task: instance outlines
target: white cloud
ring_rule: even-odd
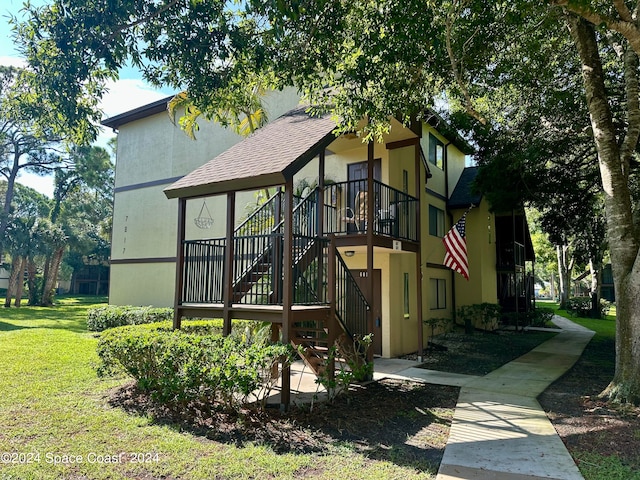
[[[26,66],[26,63],[24,59],[16,57],[6,56],[0,56],[0,65],[7,66],[21,67],[21,68]]]
[[[168,96],[168,94],[156,90],[141,80],[135,79],[124,79],[108,83],[108,91],[101,101],[100,106],[104,113],[105,117],[111,117],[153,102]],[[53,178],[49,176],[43,177],[27,173],[21,173],[18,182],[28,186],[50,197],[53,195]],[[116,135],[112,130],[103,126],[95,144],[107,149],[107,141]],[[7,65],[24,66],[20,59],[9,57],[0,57],[0,64]]]
[[[168,94],[158,91],[140,79],[122,79],[107,84],[108,91],[102,100],[101,107],[108,117],[114,116],[147,104],[168,96]]]
[[[106,118],[114,116],[154,102],[168,96],[168,94],[154,89],[150,85],[139,79],[123,79],[107,84],[108,91],[101,101],[100,106]],[[101,132],[95,144],[106,148],[107,141],[115,135],[112,130],[106,127],[102,127]]]

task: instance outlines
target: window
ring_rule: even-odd
[[[409,318],[410,314],[410,305],[409,282],[409,273],[404,273],[404,283],[403,281],[404,289],[404,316],[405,318]]]
[[[432,205],[429,205],[429,235],[436,236],[442,238],[445,233],[445,229],[444,225],[445,219],[444,211]]]
[[[444,144],[436,137],[430,133],[429,136],[429,162],[431,163],[440,169],[444,169]]]
[[[446,309],[446,280],[440,279],[430,278],[430,310]]]

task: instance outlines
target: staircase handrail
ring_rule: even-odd
[[[345,332],[352,338],[363,337],[370,333],[368,326],[368,313],[371,307],[364,294],[359,287],[352,274],[339,252],[335,248],[336,270],[336,314]]]
[[[314,187],[306,196],[299,199],[292,212],[294,218],[309,204],[317,202],[317,198],[318,187]],[[282,233],[284,229],[284,218],[274,227],[273,231],[277,231]],[[317,226],[313,225],[312,231],[306,233],[308,234],[298,234],[301,236],[312,237],[316,236],[317,230]],[[301,228],[301,222],[298,222],[298,224],[293,227],[295,228]]]
[[[276,201],[280,201],[281,203],[284,195],[282,191],[279,190],[266,201],[257,209],[253,212],[241,223],[234,229],[234,235],[243,234],[259,234],[274,231],[276,222],[273,214],[267,216],[274,221],[269,225],[261,225],[260,223],[266,223],[264,212],[268,209],[275,213],[275,205]],[[257,231],[253,231],[253,224],[255,223],[259,224]],[[247,233],[246,230],[250,230]]]

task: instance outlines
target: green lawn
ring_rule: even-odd
[[[326,451],[314,454],[276,453],[269,445],[220,443],[195,434],[181,431],[178,425],[156,423],[153,418],[129,414],[108,404],[110,393],[126,380],[101,380],[94,372],[96,336],[86,332],[86,312],[96,298],[62,298],[54,308],[27,307],[0,310],[0,411],[0,480],[79,478],[103,479],[158,478],[218,479],[235,478],[273,478],[380,479],[433,478],[434,474],[404,464],[372,459],[355,451],[350,445],[328,446]]]
[[[578,364],[577,368],[582,368],[590,372],[594,372],[594,376],[603,374],[607,381],[612,378],[615,367],[615,354],[614,356],[616,319],[614,306],[604,319],[593,319],[574,316],[563,310],[558,310],[558,303],[542,302],[538,305],[554,309],[555,313],[594,331],[595,335],[585,350],[580,360],[582,367]],[[610,456],[602,455],[597,452],[571,451],[572,455],[579,465],[581,472],[586,480],[640,480],[640,473],[633,465],[637,464],[637,458],[631,459],[623,459],[614,455]],[[636,438],[640,438],[640,434],[636,432]]]

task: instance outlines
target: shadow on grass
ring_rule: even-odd
[[[239,414],[208,410],[204,405],[193,406],[187,411],[175,412],[155,403],[132,385],[116,391],[110,402],[112,406],[123,409],[132,415],[151,415],[157,424],[166,425],[178,431],[185,431],[211,440],[241,447],[249,442],[267,445],[277,453],[315,453],[330,454],[346,449],[370,458],[435,474],[441,461],[459,391],[456,387],[429,385],[386,379],[362,387],[346,396],[340,396],[331,404],[316,404],[311,412],[308,408],[293,407],[290,412],[284,414],[276,409],[244,409]]]
[[[33,327],[16,325],[0,321],[0,332],[7,331],[12,331],[26,329],[35,328]]]
[[[105,304],[105,297],[89,296],[68,296],[57,298],[54,306],[48,307],[25,305],[18,307],[2,308],[2,319],[13,322],[14,330],[18,328],[35,328],[65,330],[74,333],[87,333],[86,322],[88,308],[94,306],[98,307]]]

